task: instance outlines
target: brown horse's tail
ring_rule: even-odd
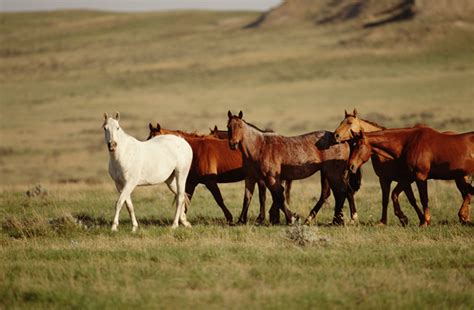
[[[350,192],[353,193],[357,192],[360,188],[362,179],[362,173],[360,168],[359,168],[356,173],[354,173],[348,172],[348,176],[346,178],[347,185]]]
[[[285,193],[284,191],[285,196],[285,200],[287,204],[290,204],[290,193],[292,185],[292,180],[286,180],[285,183]]]

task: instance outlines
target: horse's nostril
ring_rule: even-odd
[[[353,171],[354,171],[354,165],[350,165],[350,170]]]
[[[335,138],[339,138],[339,134],[337,133],[335,133]]]

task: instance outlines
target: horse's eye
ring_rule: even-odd
[[[103,127],[104,131],[106,131],[106,129],[107,128]]]
[[[117,127],[117,130],[121,129],[119,128],[121,127]]]

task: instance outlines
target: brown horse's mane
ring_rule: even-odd
[[[274,131],[272,130],[266,130],[268,129],[263,130],[258,127],[255,125],[248,122],[244,120],[241,120],[246,124],[253,128],[262,133],[274,133]]]
[[[387,128],[378,124],[379,123],[373,122],[375,121],[370,121],[365,119],[361,119],[361,120],[374,126],[377,127],[381,128],[382,130],[386,130]]]

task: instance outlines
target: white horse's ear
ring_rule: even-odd
[[[354,117],[357,117],[358,112],[357,111],[354,107],[353,113]]]
[[[244,112],[240,111],[238,116],[241,120],[243,116],[243,113]]]
[[[115,118],[118,122],[120,119],[120,113],[118,112],[116,112]]]
[[[149,130],[152,131],[153,130],[153,126],[150,122],[149,124]]]
[[[108,118],[108,115],[105,111],[103,115],[105,120],[109,119]]]
[[[231,119],[232,118],[232,114],[230,110],[229,109],[227,116],[228,114],[228,118]]]

